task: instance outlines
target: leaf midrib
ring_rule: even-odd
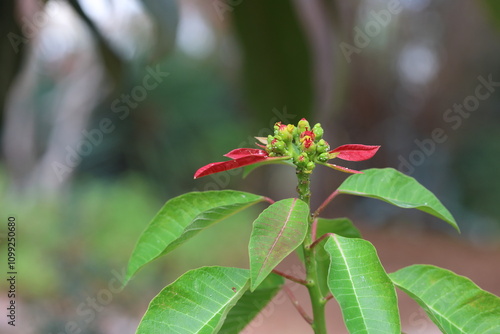
[[[435,317],[439,317],[441,325],[442,327],[442,320],[444,320],[450,325],[455,328],[455,329],[460,331],[460,333],[466,334],[461,327],[460,327],[448,318],[450,317],[448,316],[434,308],[435,301],[433,304],[429,304],[425,302],[422,298],[418,297],[415,293],[410,290],[410,288],[405,288],[395,283],[400,289],[405,290],[412,294],[416,299],[420,300],[421,303],[433,313]]]
[[[298,199],[294,198],[289,210],[287,217],[284,224],[275,239],[273,244],[266,255],[266,257],[263,262],[262,265],[259,270],[258,275],[259,276],[264,268],[271,254],[277,243],[283,234],[286,228],[286,227],[290,220],[291,215]]]
[[[208,324],[217,316],[222,314],[223,310],[239,295],[241,299],[242,292],[241,294],[241,290],[246,290],[244,289],[240,289],[240,293],[239,294],[235,294],[233,298],[229,298],[225,304],[216,303],[213,299],[209,298],[211,301],[221,306],[222,307],[218,308],[216,312],[213,312],[213,315],[205,321],[201,321],[202,327],[200,327],[197,331],[192,333],[199,333],[200,330],[204,329],[208,326],[212,327],[210,328],[214,328],[216,327],[212,326]],[[216,291],[212,286],[205,285],[212,289]],[[201,307],[199,303],[195,304],[199,307]],[[217,276],[217,281],[221,282],[220,281],[219,278]],[[248,279],[247,282],[243,287],[244,288],[246,284],[247,286],[248,284]],[[213,275],[209,275],[211,276],[215,278]],[[235,283],[234,281],[231,282]],[[213,310],[208,310],[211,311]]]
[[[358,305],[358,309],[359,309],[362,316],[362,321],[365,328],[366,329],[368,329],[368,325],[367,325],[363,311],[357,295],[356,290],[353,283],[353,279],[351,273],[349,269],[349,266],[346,259],[347,259],[344,253],[341,245],[338,241],[338,240],[335,235],[334,238],[335,242],[337,245],[340,253],[345,265],[346,265],[348,275],[349,275],[350,282],[351,282],[355,298]]]

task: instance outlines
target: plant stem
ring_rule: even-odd
[[[319,238],[315,240],[314,241],[311,245],[310,248],[312,249],[322,241],[329,236],[335,236],[335,234],[333,233],[327,233],[323,235]]]
[[[293,294],[293,292],[285,285],[284,284],[283,288],[288,297],[301,316],[303,317],[305,321],[312,325],[313,323],[313,321],[305,311],[300,304]]]
[[[317,209],[313,214],[313,216],[314,218],[318,216],[325,207],[339,194],[339,191],[337,190],[333,191]]]
[[[291,275],[289,275],[278,270],[274,269],[272,272],[285,278],[298,284],[300,284],[306,286],[307,282],[305,280],[301,279],[298,278]]]
[[[310,188],[310,174],[300,172],[297,173],[298,180],[297,191],[299,195],[299,198],[305,202],[309,205],[310,205],[310,199],[311,195]]]
[[[313,221],[311,229],[311,240],[314,242],[316,240],[317,236],[317,227],[318,219],[313,216]]]
[[[268,197],[264,197],[264,200],[270,204],[274,204],[275,202],[274,200]]]
[[[316,262],[313,255],[315,249],[309,249],[309,254],[306,253],[306,247],[304,247],[304,251],[306,260],[306,264],[307,278],[308,283],[307,287],[309,292],[313,313],[313,322],[312,327],[315,334],[327,334],[325,312],[325,307],[326,301],[321,292],[318,282],[318,277],[317,273]]]
[[[308,222],[308,232],[303,244],[303,249],[305,261],[306,273],[306,286],[310,296],[313,313],[313,321],[311,325],[315,334],[327,334],[325,315],[325,307],[326,301],[322,293],[318,283],[319,279],[317,271],[317,266],[315,256],[315,249],[310,247],[314,240],[312,238],[312,226],[313,222],[312,215],[309,215]],[[311,195],[310,188],[310,174],[297,172],[298,182],[297,190],[300,198],[310,206],[310,199]]]

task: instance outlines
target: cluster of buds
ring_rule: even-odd
[[[309,122],[303,118],[298,123],[296,127],[292,124],[285,125],[278,121],[274,126],[274,135],[269,135],[267,139],[266,151],[270,157],[280,157],[287,156],[291,158],[298,171],[298,172],[311,173],[315,167],[315,163],[324,163],[330,159],[329,157],[330,145],[322,138],[324,132],[319,122],[311,128]]]
[[[224,155],[232,160],[212,163],[202,167],[195,172],[195,178],[259,163],[265,164],[274,163],[293,163],[298,173],[311,174],[317,163],[342,172],[351,173],[361,173],[361,172],[326,162],[334,158],[350,161],[360,161],[370,159],[376,153],[380,146],[374,146],[355,144],[343,145],[331,150],[329,145],[323,138],[323,130],[320,124],[316,124],[311,128],[309,122],[303,118],[298,123],[296,127],[292,124],[285,125],[278,121],[274,126],[274,134],[267,137],[256,137],[261,144],[256,144],[263,149],[247,148],[237,148]]]

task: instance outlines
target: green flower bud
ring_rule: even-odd
[[[278,129],[279,130],[275,130],[275,135],[278,136],[288,143],[292,141],[293,137],[291,132],[287,129],[289,128],[287,125],[281,124]]]
[[[277,153],[278,152],[283,152],[285,151],[285,147],[286,147],[284,142],[282,141],[277,141],[274,145],[274,147]]]
[[[330,147],[328,143],[323,139],[320,139],[317,144],[316,150],[318,151],[316,152],[320,154],[330,151]]]
[[[275,133],[278,131],[281,125],[281,122],[277,122],[275,123],[273,128]]]
[[[315,168],[315,164],[313,162],[309,162],[306,167],[306,168],[309,172],[313,172],[311,171]]]
[[[320,123],[316,123],[313,128],[312,130],[315,135],[317,140],[320,140],[322,138],[324,131],[322,128]]]
[[[310,153],[314,153],[316,150],[316,145],[311,137],[307,136],[301,140],[301,147],[302,151]]]
[[[309,162],[309,159],[307,154],[303,152],[297,158],[295,163],[297,167],[301,168],[305,168]]]
[[[297,141],[299,138],[300,132],[299,134],[298,128],[293,125],[294,124],[289,124],[288,126],[287,124],[287,129],[290,133],[292,135],[293,141]]]
[[[298,132],[301,133],[305,131],[310,129],[310,126],[308,121],[304,118],[302,118],[298,123],[297,129],[298,127]]]
[[[318,156],[317,160],[320,162],[326,163],[329,159],[329,154],[327,153],[322,153]]]

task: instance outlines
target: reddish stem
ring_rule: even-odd
[[[323,235],[312,243],[310,247],[312,249],[318,244],[322,241],[329,236],[335,236],[335,234],[333,233],[327,233]]]
[[[317,209],[313,214],[313,218],[316,218],[327,205],[336,197],[339,193],[338,189],[328,196],[325,200]]]
[[[305,321],[311,325],[313,324],[313,319],[307,314],[298,301],[295,297],[292,291],[285,285],[283,288],[287,295],[290,300],[299,313],[304,319]]]
[[[324,299],[326,300],[324,301],[328,301],[334,298],[333,297],[333,296],[330,292]]]
[[[274,200],[268,197],[264,197],[264,200],[270,204],[274,204],[275,202]]]
[[[272,272],[281,276],[289,280],[294,282],[305,286],[307,283],[305,280],[297,278],[291,275],[289,275],[278,270],[274,269]]]
[[[311,229],[311,240],[315,240],[316,239],[317,231],[317,226],[318,220],[316,217],[313,221]]]

